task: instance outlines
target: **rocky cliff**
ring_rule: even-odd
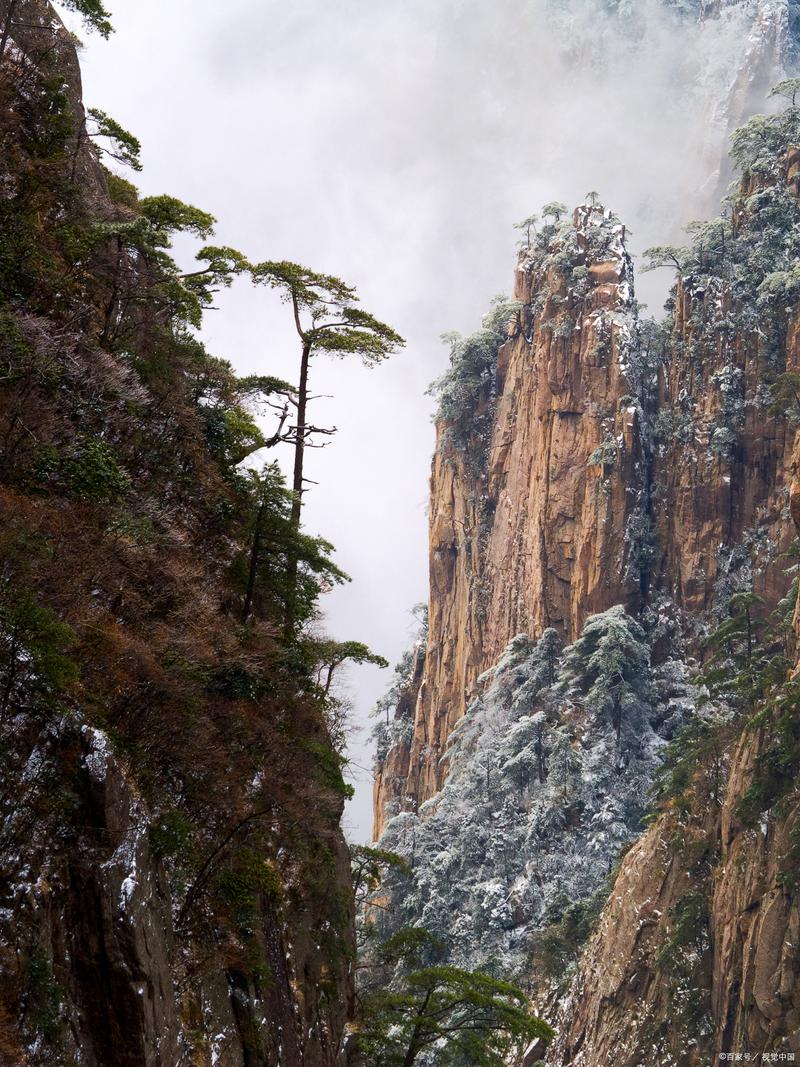
[[[338,1064],[351,993],[352,909],[348,856],[338,825],[346,789],[318,690],[309,681],[308,650],[279,638],[280,593],[261,582],[245,623],[241,607],[254,511],[274,538],[285,527],[288,499],[279,484],[260,505],[236,465],[263,441],[230,365],[207,354],[195,335],[209,275],[183,276],[167,253],[174,232],[208,238],[214,219],[172,197],[141,198],[131,184],[103,166],[99,143],[116,157],[135,159],[136,141],[101,114],[84,113],[75,43],[48,4],[37,0],[0,3],[0,592],[0,1061],[12,1067],[219,1065],[225,1067]]]
[[[787,543],[785,470],[792,438],[781,421],[765,420],[764,385],[777,359],[795,365],[795,339],[779,357],[760,329],[736,331],[730,293],[723,295],[720,278],[707,289],[678,285],[667,338],[643,330],[635,314],[632,270],[621,223],[607,220],[589,205],[577,211],[573,226],[545,259],[524,249],[515,274],[514,296],[521,306],[505,337],[496,326],[473,339],[473,347],[494,350],[454,355],[462,376],[460,402],[441,405],[430,484],[430,594],[427,663],[412,698],[417,704],[412,741],[394,748],[376,770],[375,834],[382,832],[385,806],[422,804],[444,782],[446,738],[466,710],[477,676],[496,662],[507,642],[518,632],[538,634],[549,625],[574,638],[588,616],[618,602],[637,608],[660,593],[690,611],[707,609],[730,572],[755,567],[756,586],[774,600],[782,594],[783,570],[776,562]],[[797,14],[783,3],[733,4],[689,5],[712,52],[714,39],[735,27],[747,36],[743,55],[737,51],[720,99],[705,79],[682,89],[729,128],[762,102],[770,84],[797,52]],[[731,419],[736,423],[737,445],[727,456],[721,441]],[[789,184],[795,183],[794,156],[785,162]],[[727,155],[718,170],[730,176]]]
[[[559,1034],[546,1062],[573,1065],[658,1063],[699,1064],[738,1052],[791,1059],[800,1054],[800,988],[798,872],[797,727],[796,705],[791,696],[752,721],[744,733],[720,745],[716,757],[724,766],[695,752],[691,790],[659,818],[626,855],[609,901],[560,1012]],[[797,516],[799,436],[794,447],[790,496],[792,511]],[[795,640],[800,635],[795,613]]]
[[[721,730],[712,751],[692,750],[689,785],[626,855],[601,919],[559,1013],[559,1036],[547,1056],[548,1064],[573,1065],[661,1063],[700,1064],[736,1053],[793,1060],[800,1052],[800,904],[797,875],[800,814],[796,793],[799,730],[795,688],[796,668],[744,730]],[[787,457],[787,433],[777,437],[768,428],[763,437],[784,470],[775,507],[787,499],[798,529],[800,435],[795,435],[792,454]],[[787,362],[795,368],[796,313],[790,314],[787,329]],[[790,148],[782,171],[792,187],[797,152]],[[796,655],[800,633],[798,612],[795,608],[790,645]],[[769,597],[768,567],[754,573],[754,579]]]
[[[796,947],[800,920],[796,875],[798,808],[796,799],[755,825],[745,825],[736,811],[752,782],[764,749],[763,732],[748,736],[733,750],[725,797],[719,809],[690,817],[665,815],[627,854],[610,900],[558,1016],[559,1034],[546,1059],[549,1064],[589,1065],[610,1064],[703,1064],[737,1052],[756,1058],[776,1052],[785,1059],[800,1052],[800,966]]]
[[[413,888],[404,887],[404,920],[428,925],[448,942],[456,958],[527,973],[540,995],[545,973],[551,981],[543,1010],[559,1004],[549,1065],[701,1064],[721,1054],[798,1054],[797,825],[798,720],[795,687],[787,672],[793,652],[790,550],[797,533],[791,517],[797,381],[798,113],[793,100],[781,115],[754,119],[734,136],[733,151],[742,179],[720,218],[693,227],[691,245],[652,249],[651,267],[671,266],[677,277],[662,324],[640,319],[622,224],[593,202],[565,218],[554,204],[519,255],[514,306],[486,319],[483,331],[454,345],[449,374],[439,383],[440,411],[431,483],[431,605],[425,664],[410,680],[376,773],[376,831],[415,865]],[[575,978],[573,961],[597,890],[621,846],[641,834],[634,795],[644,799],[656,777],[660,784],[657,821],[629,850]]]
[[[765,382],[797,365],[794,330],[777,340],[759,329],[739,330],[729,292],[717,277],[696,287],[679,282],[670,325],[656,330],[635,317],[632,270],[624,242],[624,228],[598,208],[582,207],[564,233],[549,237],[545,257],[522,253],[514,295],[520,305],[509,328],[510,338],[497,347],[469,410],[457,418],[489,424],[479,438],[440,418],[431,481],[429,629],[425,671],[419,683],[411,742],[390,751],[376,778],[376,834],[381,832],[386,804],[410,796],[418,804],[430,798],[443,783],[445,741],[469,704],[476,678],[493,664],[515,633],[540,634],[551,625],[572,640],[589,616],[621,602],[634,613],[665,598],[673,609],[702,613],[745,580],[774,604],[785,592],[783,555],[791,539],[787,476],[793,433],[784,420],[771,417]],[[793,184],[793,154],[784,162],[786,181]]]
[[[639,604],[639,579],[625,531],[641,501],[631,487],[644,484],[644,459],[636,404],[620,408],[619,398],[635,391],[628,360],[634,330],[632,272],[622,226],[597,207],[577,210],[572,226],[552,244],[547,257],[522,255],[514,295],[519,304],[506,341],[494,350],[468,410],[457,412],[458,426],[440,419],[431,480],[430,528],[431,590],[426,665],[417,700],[414,732],[408,753],[397,747],[381,768],[376,787],[377,833],[389,798],[411,795],[420,804],[442,785],[444,769],[441,759],[447,738],[464,711],[477,676],[494,664],[511,636],[519,632],[538,634],[551,625],[573,637],[589,614],[616,602]],[[609,440],[619,460],[588,461]],[[568,260],[570,273],[564,270],[558,259]],[[487,425],[475,434],[474,422]]]

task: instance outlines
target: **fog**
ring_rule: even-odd
[[[107,0],[117,31],[109,42],[86,35],[83,65],[87,105],[104,109],[143,140],[144,172],[135,179],[146,194],[169,192],[216,215],[218,242],[236,246],[255,259],[292,259],[341,277],[358,288],[364,307],[395,326],[409,341],[405,350],[379,369],[321,359],[313,366],[313,391],[334,397],[315,402],[314,421],[339,427],[329,447],[311,454],[305,522],[337,545],[338,560],[354,581],[325,598],[329,630],[337,637],[361,639],[394,662],[409,640],[412,605],[427,598],[427,482],[433,435],[427,386],[447,365],[440,334],[475,329],[492,296],[511,287],[515,257],[514,223],[553,198],[575,205],[592,189],[629,225],[634,250],[677,238],[681,224],[711,208],[726,177],[718,172],[729,125],[760,106],[786,49],[785,1],[745,0],[724,5],[721,17],[703,27],[693,18],[694,0],[554,3],[541,0],[234,0]],[[297,349],[279,301],[242,283],[221,295],[202,332],[209,348],[242,371],[294,376]],[[350,750],[357,792],[345,818],[353,839],[370,836],[371,782],[365,725],[370,707],[391,678],[374,668],[353,668],[347,677],[355,732]],[[657,312],[667,280],[648,275],[638,292]]]

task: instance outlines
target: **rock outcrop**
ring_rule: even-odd
[[[552,625],[571,639],[587,616],[617,602],[637,607],[641,593],[638,563],[631,555],[630,523],[644,508],[645,462],[636,402],[620,408],[619,399],[636,391],[627,361],[632,347],[632,269],[624,241],[624,228],[598,208],[578,208],[569,242],[579,273],[579,294],[562,271],[522,255],[518,269],[514,296],[521,303],[506,343],[499,348],[494,376],[477,402],[492,413],[489,439],[455,443],[452,426],[440,419],[431,479],[429,627],[425,671],[416,705],[414,733],[408,753],[399,748],[389,753],[376,782],[376,834],[381,832],[384,807],[389,800],[411,796],[420,804],[440,788],[446,768],[441,761],[447,737],[463,714],[478,676],[496,662],[512,635],[522,632],[537,634]]]
[[[710,652],[706,637],[743,593],[760,620],[780,618],[773,655],[798,642],[785,634],[793,603],[788,555],[800,521],[796,389],[800,367],[796,286],[799,152],[794,112],[765,121],[778,139],[767,147],[756,122],[737,143],[742,180],[728,214],[700,228],[691,248],[654,250],[654,264],[672,262],[678,275],[663,325],[639,320],[622,228],[600,208],[586,204],[519,258],[512,325],[477,379],[458,348],[444,388],[431,481],[431,620],[424,669],[405,693],[404,726],[376,769],[376,831],[402,848],[404,831],[426,844],[418,823],[459,819],[449,794],[478,792],[463,776],[480,772],[487,818],[455,860],[443,842],[422,875],[423,920],[438,918],[436,872],[471,863],[480,873],[474,897],[501,930],[496,943],[519,945],[518,888],[488,856],[501,826],[517,829],[538,803],[526,777],[518,795],[492,802],[491,773],[504,773],[499,763],[461,764],[448,780],[448,761],[464,750],[503,752],[531,723],[530,776],[539,776],[539,801],[550,790],[538,722],[574,726],[581,758],[591,760],[586,740],[600,713],[574,692],[566,712],[530,698],[525,671],[512,654],[551,627],[573,643],[589,617],[623,608],[640,619],[650,638],[654,665],[680,662],[690,676]],[[554,1010],[558,1037],[546,1054],[547,1067],[634,1067],[644,1063],[693,1067],[733,1055],[793,1057],[800,1054],[800,995],[797,772],[800,765],[795,683],[780,674],[741,707],[733,697],[684,772],[687,778],[624,858],[597,928],[573,977],[570,964],[542,1010]],[[602,788],[575,810],[555,797],[550,815],[562,838],[592,823],[614,790]],[[531,871],[550,853],[546,827],[525,839]],[[467,958],[473,929],[466,921],[458,929],[460,959]],[[477,680],[489,668],[502,687],[482,694]],[[583,842],[578,858],[594,863],[599,847]],[[530,934],[550,921],[529,908]],[[505,719],[491,708],[505,699]],[[569,793],[565,758],[563,798]]]
[[[664,814],[627,853],[607,905],[558,1016],[558,1036],[546,1059],[549,1066],[592,1067],[609,1064],[631,1067],[643,1063],[698,1065],[745,1052],[755,1061],[766,1054],[786,1060],[800,1056],[800,898],[797,885],[800,806],[792,795],[754,822],[743,820],[741,809],[755,781],[766,772],[761,763],[776,758],[767,748],[770,721],[745,732],[730,753],[721,803],[713,802],[702,811]],[[799,491],[794,480],[790,497],[795,501]],[[800,440],[798,436],[794,465],[796,472]]]
[[[49,1062],[47,1046],[55,1040],[61,1061],[96,1067],[172,1067],[179,1063],[231,1065],[297,1063],[317,1067],[337,1063],[347,1010],[348,966],[345,958],[333,969],[312,932],[335,917],[323,900],[318,914],[288,909],[265,897],[259,905],[257,943],[249,948],[262,959],[256,979],[236,958],[236,946],[219,935],[204,942],[175,911],[176,895],[153,835],[154,816],[102,731],[67,718],[49,727],[31,751],[23,778],[24,810],[19,809],[3,824],[4,876],[0,897],[0,992],[12,1001],[16,990],[26,991],[23,1033],[31,1038],[30,1045],[0,1024],[0,1063],[15,1067]],[[52,847],[51,825],[30,825],[30,808],[42,810],[48,779],[57,772],[67,776],[73,792],[62,800],[75,808],[60,831],[68,837],[68,847]],[[341,846],[331,875],[346,887],[350,861]],[[340,992],[330,1000],[330,988]]]
[[[442,787],[446,740],[471,699],[476,678],[495,662],[516,632],[538,636],[550,625],[572,640],[588,617],[620,602],[634,612],[663,602],[697,620],[747,581],[773,606],[786,592],[784,555],[794,534],[788,512],[788,480],[793,436],[784,419],[771,415],[765,380],[796,369],[800,358],[794,326],[777,342],[759,330],[736,330],[730,293],[719,283],[704,289],[679,282],[669,331],[660,334],[641,327],[633,313],[633,280],[622,228],[595,209],[583,207],[574,218],[575,265],[542,268],[522,255],[514,294],[521,304],[479,403],[492,416],[488,440],[456,445],[448,420],[440,418],[431,479],[429,628],[425,672],[419,684],[411,745],[395,747],[378,768],[375,793],[376,835],[383,829],[386,804],[420,805]],[[602,241],[600,258],[584,236],[592,226],[615,230],[616,239]],[[794,154],[785,160],[783,177],[792,188]]]

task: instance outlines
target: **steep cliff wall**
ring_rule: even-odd
[[[652,468],[655,559],[651,584],[691,614],[702,615],[740,584],[749,584],[772,605],[786,592],[784,555],[794,534],[786,512],[793,431],[784,419],[770,416],[768,384],[780,373],[797,371],[799,355],[795,327],[766,331],[748,328],[737,314],[732,295],[721,279],[715,279],[707,288],[678,283],[667,362],[660,373],[656,448]],[[785,165],[787,173],[794,164],[794,154]]]
[[[208,237],[213,219],[171,197],[140,200],[133,186],[103,168],[84,112],[75,43],[44,1],[0,2],[0,398],[0,1062],[11,1067],[120,1067],[331,1065],[338,1063],[351,992],[353,914],[347,851],[338,826],[346,790],[326,726],[324,709],[307,678],[299,650],[276,639],[274,592],[262,587],[248,625],[241,622],[242,577],[254,504],[236,464],[262,441],[229,365],[206,354],[193,331],[204,299],[168,257],[171,234],[182,229]]]
[[[521,304],[478,402],[492,419],[488,441],[455,443],[453,426],[440,419],[431,482],[431,601],[426,667],[418,689],[412,740],[390,750],[376,777],[376,834],[382,829],[386,804],[426,801],[441,785],[447,766],[442,760],[447,738],[469,702],[477,676],[493,664],[514,633],[540,634],[550,625],[572,640],[587,617],[620,602],[634,611],[666,601],[702,626],[701,615],[748,583],[772,605],[786,592],[784,555],[792,538],[786,479],[792,437],[783,418],[772,415],[766,382],[797,367],[795,330],[765,334],[757,325],[741,328],[722,279],[678,285],[671,325],[664,331],[641,325],[632,313],[632,276],[622,239],[612,259],[584,247],[586,226],[598,213],[584,207],[575,215],[574,232],[578,254],[570,272],[522,257],[515,294]],[[563,254],[560,237],[548,251],[551,259]],[[794,165],[793,154],[783,163],[786,181]]]
[[[765,419],[763,380],[775,369],[775,342],[757,331],[713,329],[732,309],[718,307],[721,289],[678,286],[670,343],[652,337],[643,343],[668,347],[654,406],[642,393],[642,382],[627,382],[628,364],[620,363],[621,324],[630,310],[632,279],[613,254],[605,264],[592,248],[584,258],[590,275],[579,282],[558,261],[547,270],[522,256],[513,291],[524,307],[461,421],[475,424],[454,430],[452,412],[439,418],[430,492],[430,637],[411,746],[391,751],[376,769],[375,834],[384,826],[383,808],[423,803],[443,783],[445,739],[466,708],[477,676],[491,665],[517,631],[537,635],[549,624],[573,638],[588,615],[619,601],[634,606],[643,595],[662,593],[689,611],[705,610],[747,570],[772,603],[780,595],[783,578],[779,558],[787,543],[783,475],[788,447],[784,424]],[[684,70],[687,107],[704,111],[709,129],[729,131],[761,105],[774,81],[796,60],[799,35],[797,10],[782,1],[666,4],[684,18],[708,70]],[[708,161],[710,207],[734,171],[716,146]],[[625,5],[609,5],[615,34],[637,33],[637,13]],[[586,471],[588,458],[604,440],[617,466]],[[570,40],[572,9],[553,5],[554,31]],[[602,33],[597,41],[570,43],[587,51],[584,61],[602,63]],[[727,455],[720,432],[726,429],[737,431],[737,445]],[[589,318],[601,308],[602,344]],[[610,443],[621,435],[624,443],[617,458]],[[618,401],[634,396],[626,417]],[[642,417],[653,420],[642,440]],[[794,366],[794,344],[784,358]],[[652,551],[655,559],[630,558]],[[602,500],[593,490],[603,482]]]
[[[418,864],[404,920],[432,924],[461,962],[501,963],[517,976],[526,950],[536,992],[542,988],[542,958],[556,964],[543,1013],[558,1007],[556,1040],[546,1056],[552,1067],[650,1064],[700,1065],[729,1054],[800,1053],[797,942],[798,775],[800,755],[796,681],[786,679],[797,638],[786,632],[794,602],[789,567],[797,510],[795,431],[798,407],[798,111],[793,101],[779,116],[755,119],[733,138],[742,180],[720,218],[694,227],[690,246],[652,250],[653,266],[670,264],[678,276],[662,326],[638,320],[625,247],[587,237],[593,218],[603,230],[614,221],[587,205],[568,223],[551,222],[521,258],[516,309],[508,336],[481,364],[470,342],[454,349],[452,373],[444,380],[432,481],[431,625],[424,673],[406,693],[417,702],[378,769],[376,822],[386,841]],[[613,862],[605,846],[637,836],[635,811],[619,781],[632,774],[641,799],[666,751],[658,818],[627,854],[574,982],[575,932],[591,909],[590,894]],[[641,748],[620,742],[624,706],[640,714],[632,731]],[[710,694],[686,684],[711,655]],[[649,649],[623,628],[631,613],[639,618]],[[559,633],[571,646],[541,674]],[[748,604],[741,646],[735,635],[737,605]],[[592,687],[578,682],[588,649]],[[553,886],[564,887],[568,901],[554,900]],[[762,647],[752,636],[764,628],[770,635]],[[607,666],[616,680],[598,685]]]
[[[800,967],[796,950],[800,921],[796,874],[798,804],[794,801],[777,817],[769,816],[754,826],[745,826],[735,812],[753,779],[763,737],[748,735],[734,752],[723,807],[704,818],[664,817],[628,852],[596,934],[586,949],[584,961],[557,1018],[558,1035],[546,1063],[582,1067],[611,1064],[629,1067],[643,1063],[692,1065],[715,1062],[723,1054],[748,1052],[754,1061],[763,1053],[800,1053]]]
[[[413,737],[408,753],[399,746],[389,754],[376,783],[376,832],[381,832],[383,808],[390,799],[411,796],[420,804],[442,784],[444,743],[463,714],[477,676],[493,664],[515,632],[539,634],[550,625],[572,638],[588,615],[616,602],[637,607],[642,590],[626,532],[634,514],[642,510],[645,460],[641,438],[636,376],[628,362],[633,347],[632,274],[622,225],[598,208],[583,207],[547,250],[548,254],[522,253],[514,294],[520,305],[485,383],[461,418],[466,427],[439,420],[431,481],[430,531],[431,591],[425,673],[419,689]],[[477,413],[489,415],[489,433],[477,439],[469,425]],[[609,441],[605,456],[589,461]],[[632,401],[621,409],[619,399],[625,395]]]
[[[457,424],[446,408],[439,420],[431,480],[430,531],[430,624],[426,666],[419,688],[411,744],[391,751],[376,770],[375,834],[382,830],[386,805],[424,802],[443,784],[445,741],[467,707],[478,675],[496,662],[505,644],[519,631],[537,636],[550,625],[572,640],[588,616],[621,602],[634,611],[666,601],[702,628],[702,617],[738,588],[751,587],[773,606],[786,591],[784,556],[792,537],[786,477],[794,434],[770,406],[769,382],[798,368],[797,331],[779,308],[771,319],[758,309],[758,286],[765,277],[769,222],[764,210],[791,215],[797,184],[798,151],[790,147],[769,179],[750,177],[740,190],[734,223],[712,222],[702,240],[729,239],[748,281],[732,282],[708,267],[720,250],[697,251],[692,274],[679,278],[667,325],[640,324],[634,312],[632,269],[624,245],[624,230],[588,207],[579,209],[568,232],[548,235],[546,253],[521,255],[514,294],[520,305],[503,343]]]
[[[715,762],[697,753],[690,794],[662,816],[626,855],[611,896],[559,1014],[558,1035],[546,1063],[577,1067],[613,1063],[626,1067],[645,1062],[694,1065],[717,1061],[720,1056],[746,1052],[754,1061],[763,1055],[800,1056],[800,900],[797,880],[800,815],[796,791],[797,735],[796,697],[790,692],[783,707],[779,700],[726,745],[722,740]],[[791,498],[794,515],[800,493],[800,435],[793,451]],[[754,786],[763,801],[753,805]],[[795,637],[800,638],[796,615]]]

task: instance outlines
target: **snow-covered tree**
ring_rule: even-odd
[[[650,653],[645,633],[639,623],[629,615],[620,604],[589,619],[579,639],[565,651],[559,689],[583,704],[589,713],[590,724],[609,723],[614,731],[618,751],[631,746],[641,735],[642,727],[652,710],[654,695],[650,673]]]
[[[416,813],[402,812],[389,820],[380,846],[402,855],[412,872],[409,878],[389,870],[382,890],[391,900],[390,911],[378,910],[375,922],[386,933],[400,925],[422,925],[443,941],[450,963],[526,980],[533,937],[554,920],[557,893],[573,901],[587,901],[600,891],[621,848],[638,834],[650,787],[665,744],[692,710],[693,696],[681,665],[670,661],[653,670],[647,636],[639,623],[618,606],[588,620],[580,637],[563,654],[560,635],[550,628],[536,641],[523,634],[512,639],[497,664],[479,679],[479,693],[452,734],[447,753],[449,773],[443,789]]]

